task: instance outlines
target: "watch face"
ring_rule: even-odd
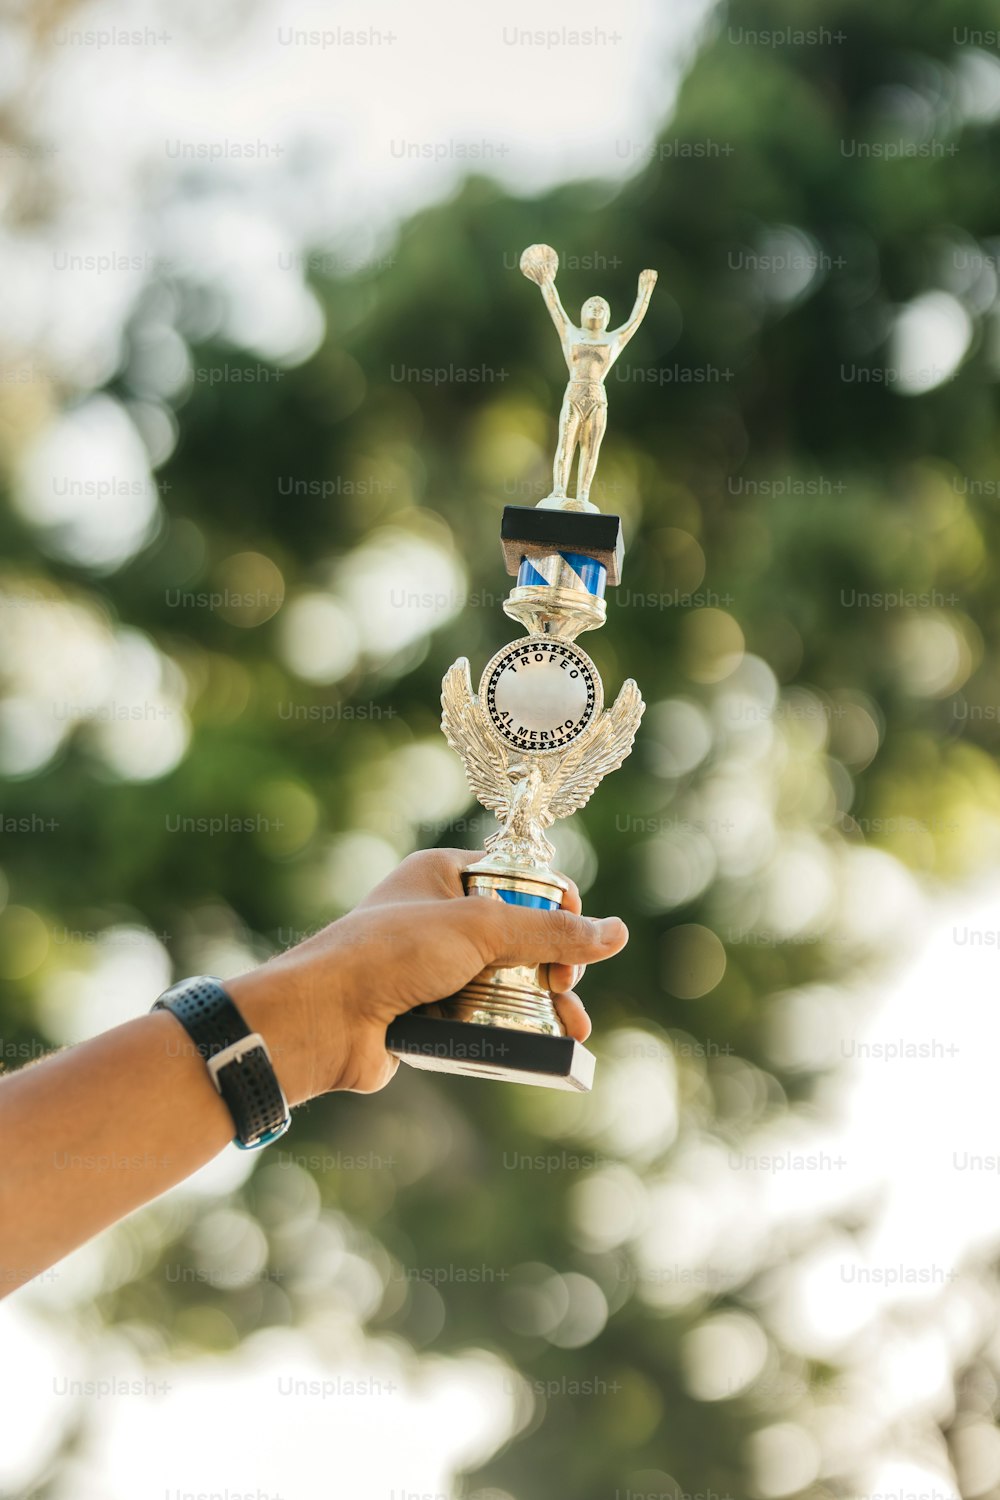
[[[540,637],[515,642],[498,652],[486,666],[480,686],[480,697],[495,729],[509,743],[524,751],[541,752],[562,748],[581,734],[601,711],[603,696],[601,680],[591,659],[572,643]]]

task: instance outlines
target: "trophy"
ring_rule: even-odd
[[[520,270],[538,286],[558,332],[569,373],[559,421],[552,492],[534,508],[509,506],[503,511],[501,542],[507,572],[517,580],[502,608],[528,635],[501,648],[486,665],[474,693],[467,658],[457,660],[442,680],[442,728],[450,746],[462,757],[471,790],[501,825],[485,842],[486,856],[463,873],[466,896],[543,909],[559,908],[568,883],[549,866],[555,852],[543,830],[585,805],[603,778],[623,763],[631,748],[645,706],[635,682],[627,679],[610,708],[605,710],[603,684],[592,659],[576,644],[576,636],[605,623],[605,586],[620,583],[623,552],[620,517],[602,514],[588,498],[606,425],[607,373],[644,318],[658,273],[642,271],[637,298],[627,323],[609,330],[610,308],[601,296],[586,299],[578,328],[564,310],[555,283],[559,257],[546,245],[532,245],[521,255]],[[596,1060],[586,1047],[565,1035],[547,985],[549,966],[488,966],[457,994],[400,1016],[388,1027],[387,1049],[417,1068],[583,1091],[591,1088]],[[576,496],[567,496],[573,462],[578,453]]]

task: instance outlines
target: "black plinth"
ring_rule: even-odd
[[[607,569],[607,584],[617,585],[621,580],[624,549],[620,516],[599,513],[564,511],[541,508],[507,506],[504,510],[501,528],[501,540],[507,573],[516,577],[522,558],[560,551],[579,553],[603,564]]]
[[[428,1017],[411,1012],[394,1020],[387,1030],[386,1049],[410,1065],[425,1070],[534,1085],[570,1091],[590,1091],[593,1081],[596,1059],[583,1045],[568,1037],[546,1036],[519,1030]]]

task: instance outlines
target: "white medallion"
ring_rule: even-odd
[[[601,710],[604,696],[600,678],[591,659],[573,643],[546,637],[532,637],[506,646],[485,666],[479,693],[494,728],[509,743],[524,751],[541,752],[562,748],[578,737]]]

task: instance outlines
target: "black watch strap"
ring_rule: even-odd
[[[250,1031],[238,1009],[218,978],[200,975],[172,986],[159,997],[152,1009],[168,1009],[186,1029],[198,1053],[204,1058],[214,1082],[233,1118],[236,1134],[233,1142],[245,1150],[265,1145],[284,1133],[290,1123],[289,1109],[262,1037]]]

